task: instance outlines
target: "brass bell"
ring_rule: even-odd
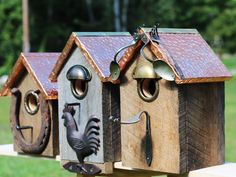
[[[71,67],[68,71],[66,76],[68,80],[81,80],[90,81],[91,79],[91,75],[87,68],[83,67],[85,66],[79,65],[75,65]]]
[[[148,78],[152,79],[153,78],[159,78],[159,77],[154,70],[152,63],[148,61],[144,62],[139,62],[134,70],[133,77],[135,79]]]
[[[112,80],[117,80],[119,78],[120,74],[120,69],[119,65],[116,61],[112,61],[110,64],[110,71]]]
[[[164,79],[168,81],[174,81],[175,79],[175,74],[172,69],[168,64],[163,61],[159,60],[158,60],[154,62],[153,65],[155,73],[157,74]]]

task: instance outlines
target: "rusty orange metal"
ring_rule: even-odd
[[[40,91],[44,94],[45,99],[57,99],[58,94],[57,85],[56,83],[53,83],[48,80],[48,77],[58,58],[60,54],[61,53],[21,53],[13,68],[11,73],[8,78],[1,91],[0,94],[2,96],[11,95],[10,91],[11,89],[18,80],[24,68],[28,71],[28,72],[33,78],[39,87]]]

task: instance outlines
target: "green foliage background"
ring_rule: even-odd
[[[160,0],[120,0],[120,13],[123,13],[124,1],[129,2],[127,8],[127,24],[122,24],[129,32],[133,32],[137,27],[143,24],[147,26],[152,26],[156,23],[160,23],[160,27],[197,28],[204,37],[218,53],[235,53],[236,43],[232,40],[236,38],[236,0],[230,0],[225,1],[219,0]],[[113,6],[114,0],[73,0],[64,1],[52,0],[41,0],[39,1],[29,1],[30,37],[31,51],[61,51],[65,43],[72,31],[115,31]],[[20,0],[0,0],[0,75],[7,74],[22,50],[22,12]],[[88,3],[90,1],[91,3],[89,12]],[[91,18],[91,11],[93,16]]]
[[[160,27],[177,28],[197,28],[198,30],[208,42],[219,54],[228,53],[235,54],[236,44],[236,25],[235,21],[236,17],[236,0],[230,0],[225,1],[219,0],[138,0],[120,0],[121,9],[121,13],[124,11],[123,6],[125,1],[129,1],[127,15],[127,25],[121,24],[131,33],[140,25],[152,26],[159,22]],[[87,0],[68,0],[64,1],[56,0],[29,1],[30,37],[31,51],[37,52],[39,51],[60,52],[72,31],[115,31],[113,5],[114,0],[91,0],[91,9],[93,14],[93,18],[89,14]],[[8,74],[17,58],[22,50],[22,9],[20,0],[0,0],[0,75],[4,74]],[[36,177],[41,176],[74,176],[73,174],[60,169],[58,162],[36,159],[5,157],[0,157],[0,177],[15,176],[24,177],[32,176]],[[235,107],[236,103],[236,97],[235,93],[236,83],[236,79],[234,78],[226,84],[226,104],[225,111],[226,122],[225,126],[226,144],[226,161],[232,162],[236,162],[236,143],[235,139],[236,111]],[[12,135],[10,131],[9,116],[9,98],[0,98],[0,144],[12,143]],[[232,58],[224,61],[230,70],[236,72],[236,58]]]

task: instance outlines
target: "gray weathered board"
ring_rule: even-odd
[[[59,120],[60,142],[60,151],[61,159],[65,161],[77,161],[76,154],[67,143],[66,134],[66,130],[63,124],[64,123],[61,118],[65,103],[80,103],[80,106],[76,106],[76,112],[75,117],[78,127],[79,131],[83,132],[88,119],[91,115],[95,115],[101,120],[100,125],[100,134],[101,146],[97,154],[98,155],[92,155],[86,158],[87,161],[95,163],[101,163],[113,161],[120,160],[120,140],[119,135],[115,132],[120,132],[119,125],[110,123],[108,118],[112,115],[115,116],[119,116],[119,103],[118,101],[119,95],[115,96],[114,92],[119,93],[116,86],[111,84],[103,84],[91,66],[82,54],[79,48],[76,47],[69,57],[67,61],[59,75],[58,79],[59,93]],[[88,82],[88,91],[85,97],[81,100],[76,99],[71,93],[70,82],[67,80],[66,75],[67,71],[74,65],[82,65],[88,69],[91,73],[92,77],[91,81]]]

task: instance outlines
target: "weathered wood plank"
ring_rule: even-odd
[[[180,155],[181,173],[205,167],[222,164],[224,161],[224,83],[207,83],[203,84],[195,84],[183,85],[179,86],[179,98],[181,103],[179,108],[180,114],[180,120],[179,131],[181,140],[180,147]]]
[[[122,120],[126,120],[131,117],[142,111],[146,111],[150,114],[151,122],[151,129],[153,148],[153,159],[150,167],[146,164],[143,140],[145,136],[146,128],[146,122],[144,118],[139,123],[131,125],[121,125],[122,157],[122,162],[124,166],[141,169],[175,173],[179,173],[180,156],[179,155],[180,151],[179,146],[179,132],[178,128],[179,124],[179,119],[178,115],[179,111],[179,105],[178,90],[176,84],[162,80],[159,81],[159,94],[156,100],[152,102],[144,102],[139,96],[137,90],[137,81],[133,79],[133,72],[137,62],[141,59],[139,57],[128,69],[121,81],[120,93],[121,95],[121,116]]]
[[[120,158],[121,152],[121,148],[120,143],[121,145],[120,132],[120,124],[117,122],[113,122],[109,120],[110,115],[111,116],[117,117],[119,118],[120,116],[119,87],[118,85],[114,85],[110,83],[104,83],[103,86],[103,94],[102,92],[103,98],[103,126],[104,145],[104,150],[105,152],[104,157],[106,162],[110,162],[119,161],[121,157]]]
[[[13,87],[17,87],[20,91],[22,95],[20,108],[20,112],[19,114],[20,118],[19,122],[21,126],[31,126],[33,127],[33,131],[30,129],[21,130],[21,131],[26,142],[30,143],[35,142],[39,135],[41,128],[42,114],[39,107],[39,111],[35,114],[31,116],[26,110],[24,104],[24,98],[26,93],[30,90],[39,90],[38,86],[35,81],[29,73],[25,70],[22,71],[21,75],[22,75],[18,81]],[[54,156],[58,155],[59,151],[58,132],[58,127],[57,104],[57,100],[49,100],[49,107],[51,115],[51,127],[49,140],[47,145],[45,149],[40,155],[45,156]],[[16,142],[14,138],[14,149],[18,152],[22,152],[22,151],[17,145],[17,140]]]
[[[85,159],[86,161],[96,163],[104,163],[104,150],[102,145],[104,144],[103,139],[104,141],[102,130],[103,132],[103,123],[102,100],[102,84],[99,78],[92,67],[84,57],[79,48],[75,48],[75,50],[71,53],[70,57],[67,62],[64,66],[58,78],[59,96],[59,119],[60,141],[60,155],[62,160],[78,161],[75,153],[68,144],[66,136],[66,130],[63,124],[65,122],[61,119],[65,103],[78,103],[81,105],[75,107],[76,111],[74,117],[78,126],[79,131],[82,132],[84,131],[84,128],[90,116],[93,115],[97,116],[101,121],[99,124],[101,130],[100,136],[101,146],[98,151],[97,155],[93,154]],[[67,80],[66,75],[67,71],[74,65],[82,65],[88,69],[91,73],[92,77],[91,81],[88,82],[88,91],[85,97],[80,100],[74,97],[71,92],[70,81]]]
[[[198,170],[190,171],[188,175],[180,175],[168,174],[167,173],[168,177],[195,177],[234,177],[236,173],[236,163],[224,163],[226,164],[200,169]],[[114,169],[115,167],[114,173],[109,175],[104,175],[107,176],[116,177],[117,175],[120,176],[135,176],[139,175],[139,177],[156,176],[160,175],[164,175],[164,173],[160,173],[152,171],[143,171],[122,166],[121,162],[116,162],[118,163],[114,163]],[[18,154],[17,152],[13,151],[13,146],[12,144],[8,144],[6,145],[0,145],[0,155],[11,156],[31,158],[36,156]],[[51,160],[55,160],[59,161],[61,159],[59,158],[55,158],[57,159],[51,158],[44,158],[46,157],[40,159]],[[79,173],[77,176],[80,177]]]

